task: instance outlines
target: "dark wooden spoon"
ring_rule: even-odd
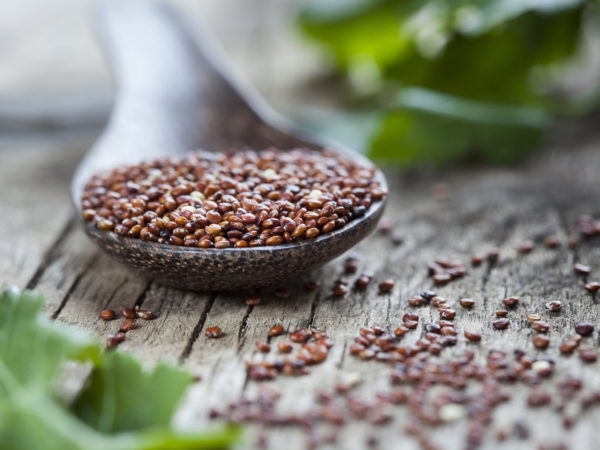
[[[98,6],[97,15],[100,34],[113,69],[117,87],[116,103],[107,128],[76,170],[71,187],[72,198],[77,211],[81,212],[80,200],[85,182],[96,172],[121,165],[197,150],[218,151],[240,148],[261,149],[272,146],[283,150],[301,146],[318,149],[326,146],[362,164],[371,164],[363,156],[339,146],[303,137],[280,118],[252,91],[235,78],[209,35],[196,28],[194,34],[178,14],[166,4],[144,0],[105,1]],[[385,199],[373,204],[363,218],[353,220],[343,228],[310,240],[271,247],[212,249],[179,247],[142,241],[99,230],[88,222],[83,221],[87,234],[101,247],[115,257],[161,283],[182,289],[201,290],[231,290],[275,284],[319,267],[349,249],[373,230],[384,209]],[[377,176],[383,188],[387,188],[383,174],[378,171]]]

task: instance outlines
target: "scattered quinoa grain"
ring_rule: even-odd
[[[127,319],[135,319],[137,316],[137,314],[135,310],[130,308],[124,308],[121,313],[123,317],[124,317]]]
[[[509,319],[505,318],[501,318],[496,320],[493,322],[493,327],[498,330],[503,330],[507,328],[509,328],[508,327],[510,323]]]
[[[154,319],[154,315],[153,312],[146,310],[141,309],[136,312],[137,316],[138,317],[144,320],[150,320]]]
[[[250,306],[256,306],[260,304],[261,303],[261,299],[260,296],[256,295],[254,295],[247,298],[246,297],[245,303]]]
[[[582,264],[579,263],[574,265],[573,269],[576,274],[586,276],[590,274],[591,270],[589,266]]]
[[[464,336],[470,341],[474,342],[478,342],[481,341],[481,334],[477,333],[477,332],[465,330],[464,332]]]
[[[209,327],[205,330],[205,334],[207,338],[218,338],[221,336],[222,332],[220,328],[218,327]]]
[[[575,330],[577,334],[584,337],[589,336],[593,333],[594,329],[594,325],[589,323],[580,323],[575,326]]]
[[[116,314],[114,310],[110,309],[106,309],[101,312],[100,316],[103,320],[108,321],[113,320],[116,318]]]
[[[391,292],[395,284],[394,280],[390,279],[386,279],[386,280],[381,281],[378,286],[381,293],[387,293]]]

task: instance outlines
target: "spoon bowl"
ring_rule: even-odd
[[[108,126],[77,168],[71,186],[72,201],[81,218],[81,197],[85,183],[97,172],[119,166],[170,156],[181,155],[194,150],[219,151],[250,148],[258,150],[270,147],[284,150],[301,147],[320,150],[325,147],[363,165],[372,165],[365,157],[341,146],[307,137],[293,128],[274,112],[227,66],[218,47],[202,27],[195,27],[193,32],[173,9],[164,3],[141,0],[128,0],[119,2],[109,1],[101,3],[96,12],[99,32],[114,73],[117,89],[115,104]],[[276,284],[310,271],[339,256],[373,231],[385,208],[385,198],[372,204],[365,215],[330,233],[308,240],[269,247],[226,248],[193,248],[148,242],[100,230],[93,224],[82,219],[85,231],[92,240],[111,255],[160,283],[182,289],[205,291],[246,289]],[[378,170],[375,176],[383,189],[388,189],[383,174]]]

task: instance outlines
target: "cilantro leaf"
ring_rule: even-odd
[[[88,424],[103,432],[119,432],[154,426],[167,426],[181,398],[192,379],[190,375],[176,368],[160,364],[151,372],[144,371],[138,361],[128,355],[118,352],[108,352],[101,367],[96,368],[92,373],[89,384],[79,397],[73,406],[74,412]]]
[[[43,297],[28,291],[20,292],[15,289],[7,289],[0,293],[0,438],[3,448],[54,449],[178,449],[229,448],[237,438],[237,429],[227,429],[196,433],[183,433],[170,428],[171,417],[191,379],[189,375],[175,368],[162,365],[150,372],[144,372],[139,362],[130,356],[116,352],[104,353],[96,340],[81,330],[51,321],[42,314]],[[91,380],[75,403],[75,414],[58,400],[55,390],[55,383],[63,365],[68,360],[87,361],[93,365]]]

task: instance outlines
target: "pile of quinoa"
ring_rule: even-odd
[[[222,153],[196,152],[180,158],[167,158],[118,168],[95,175],[85,186],[81,201],[83,219],[93,223],[99,229],[146,241],[188,247],[215,248],[271,246],[310,239],[343,227],[351,221],[364,215],[373,203],[382,199],[387,193],[375,178],[376,167],[367,167],[345,158],[330,150],[317,151],[303,148],[286,151],[271,149],[259,151],[248,150]]]

